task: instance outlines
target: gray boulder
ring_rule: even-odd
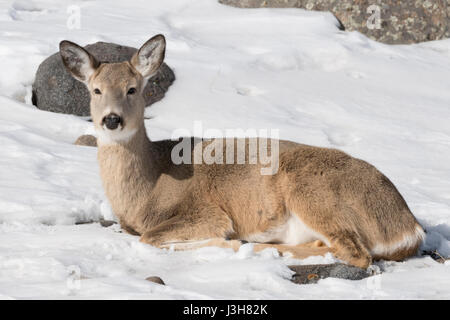
[[[288,267],[295,272],[291,280],[293,282],[299,284],[308,284],[315,283],[321,279],[324,279],[329,277],[345,279],[352,280],[360,280],[366,278],[372,274],[367,270],[363,269],[353,266],[339,263],[333,264],[303,265],[291,266]]]
[[[450,37],[450,0],[435,1],[431,0],[361,0],[357,1],[351,0],[219,0],[220,3],[243,8],[259,8],[263,7],[286,8],[300,8],[321,11],[331,11],[348,31],[356,30],[375,40],[389,44],[400,44],[415,43],[424,41],[441,39]],[[377,5],[379,9],[373,10],[368,10],[371,5]],[[379,11],[379,24],[373,19]]]
[[[82,116],[87,116],[90,114],[89,109],[90,98],[89,93],[85,85],[73,78],[64,67],[59,53],[55,53],[42,62],[38,68],[32,88],[32,101],[34,105],[43,110],[61,113],[72,114]],[[137,49],[112,43],[99,42],[88,45],[85,48],[101,62],[118,62],[130,59]],[[144,95],[147,106],[163,98],[164,94],[175,79],[173,71],[164,63],[163,63],[156,75],[149,79],[148,83],[144,90]]]

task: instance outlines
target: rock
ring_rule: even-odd
[[[88,146],[97,147],[97,140],[95,136],[91,135],[83,135],[79,137],[78,138],[74,143],[75,145]]]
[[[40,109],[54,112],[72,114],[82,116],[90,116],[89,108],[90,98],[89,93],[84,84],[74,79],[65,68],[60,57],[59,53],[55,53],[42,62],[38,68],[32,90],[32,103]],[[131,47],[123,46],[111,43],[98,42],[84,47],[101,62],[117,62],[129,60],[137,50]],[[173,71],[164,63],[163,63],[156,75],[149,79],[148,83],[144,90],[144,94],[147,106],[163,98],[164,94],[175,79]]]
[[[116,224],[118,223],[112,220],[110,220],[100,219],[99,222],[102,227],[106,227],[106,228],[111,226],[115,224]]]
[[[156,283],[161,285],[165,285],[164,281],[159,277],[155,276],[149,276],[151,277],[147,277],[145,280]]]
[[[444,264],[448,259],[449,261],[449,257],[444,257],[444,255],[443,255],[436,250],[432,251],[426,251],[422,252],[422,255],[426,255],[431,257],[434,260],[438,262]]]
[[[356,30],[375,40],[389,44],[400,44],[415,43],[424,41],[441,39],[450,37],[450,0],[433,1],[429,0],[406,0],[402,1],[394,0],[360,0],[356,1],[352,0],[218,0],[221,3],[237,7],[248,8],[270,7],[279,8],[301,8],[309,10],[326,11],[331,11],[348,31]],[[374,19],[379,12],[380,19]]]
[[[293,282],[299,284],[307,284],[316,283],[318,280],[330,277],[337,278],[352,280],[360,280],[366,278],[372,274],[367,270],[363,269],[357,267],[339,263],[335,264],[311,265],[307,265],[289,266],[289,268],[295,272],[291,280]]]

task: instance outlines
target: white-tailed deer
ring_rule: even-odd
[[[103,185],[114,212],[125,230],[140,237],[141,241],[159,247],[173,245],[179,249],[211,245],[238,247],[242,240],[256,242],[255,250],[271,247],[277,248],[281,253],[288,252],[299,258],[331,252],[348,263],[365,268],[375,259],[401,260],[416,253],[424,236],[424,232],[395,186],[384,175],[371,165],[337,150],[304,145],[286,141],[279,141],[279,169],[275,175],[261,175],[261,164],[250,164],[246,153],[246,164],[175,164],[171,159],[172,150],[178,141],[152,141],[147,137],[143,118],[145,105],[142,92],[147,80],[155,73],[163,62],[165,51],[165,37],[157,35],[145,43],[129,61],[118,63],[100,63],[82,47],[68,41],[61,41],[60,53],[65,66],[74,77],[86,84],[91,94],[91,113],[98,137],[98,158]],[[250,139],[244,139],[248,150]]]

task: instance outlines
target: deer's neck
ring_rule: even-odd
[[[113,211],[118,217],[122,223],[127,225],[140,233],[139,227],[142,223],[142,214],[149,214],[144,212],[148,206],[148,202],[160,173],[156,162],[152,142],[148,139],[143,124],[137,131],[128,141],[124,142],[109,144],[99,144],[98,157],[101,177],[105,192],[112,206]]]

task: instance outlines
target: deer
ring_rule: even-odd
[[[207,246],[216,246],[238,250],[241,245],[251,241],[254,252],[274,247],[281,255],[302,259],[311,256],[322,256],[329,253],[350,265],[366,268],[379,259],[400,261],[416,254],[425,236],[425,232],[392,182],[374,166],[336,149],[311,146],[285,140],[271,140],[268,149],[272,150],[274,143],[278,144],[278,170],[274,175],[261,174],[262,163],[251,163],[246,154],[244,164],[173,163],[172,154],[179,140],[150,141],[144,125],[145,102],[142,93],[148,79],[156,73],[164,60],[166,48],[166,38],[160,34],[149,39],[128,61],[114,63],[100,62],[84,48],[66,39],[60,43],[60,55],[66,68],[73,77],[86,85],[90,93],[90,113],[97,136],[100,175],[106,196],[124,231],[140,237],[141,242],[160,248],[173,248],[177,250],[189,250]],[[243,143],[248,150],[252,138],[225,138]],[[205,148],[220,137],[203,143]]]

